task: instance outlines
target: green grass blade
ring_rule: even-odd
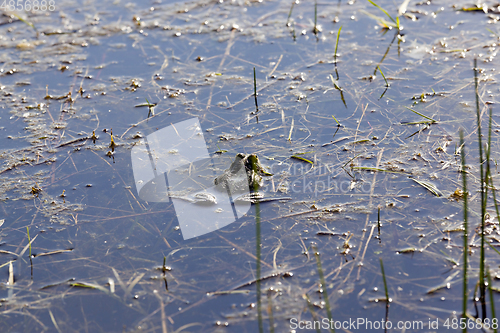
[[[381,69],[379,65],[377,65],[378,69],[382,76],[386,84],[386,87],[389,87],[390,85],[387,80]]]
[[[258,104],[257,95],[256,78],[256,70],[254,66],[253,70],[254,80],[254,97],[256,109],[255,113],[257,116],[256,115],[257,122],[258,124],[258,115],[259,111]]]
[[[332,115],[332,117],[336,122],[338,125],[338,126],[342,126],[341,125],[337,119]]]
[[[274,321],[273,310],[272,301],[272,297],[270,293],[268,293],[268,308],[267,310],[269,318],[270,333],[274,333],[275,332],[274,327]]]
[[[379,258],[380,261],[381,271],[383,279],[385,294],[386,298],[386,302],[389,303],[390,303],[390,299],[389,297],[387,284],[383,262],[382,258]]]
[[[31,259],[32,255],[31,244],[31,240],[29,232],[29,227],[27,227],[27,233],[29,245],[29,256]]]
[[[310,160],[297,155],[293,155],[290,157],[296,159],[312,164],[310,165],[314,166],[314,162],[313,162]]]
[[[468,248],[468,202],[467,183],[466,168],[465,155],[465,151],[463,135],[463,130],[460,130],[460,147],[462,147],[461,152],[461,167],[462,179],[463,201],[463,212],[464,225],[463,238],[464,242],[463,249],[463,258],[464,263],[463,276],[463,293],[462,295],[463,299],[462,306],[463,310],[462,314],[462,318],[466,319],[467,311],[467,280],[468,258],[469,251]],[[463,333],[467,332],[467,327],[463,328]]]
[[[392,18],[393,17],[389,15],[389,13],[377,4],[370,0],[366,0],[369,2],[373,5],[379,9],[388,16],[390,20],[395,23],[397,27],[398,26],[397,22]]]
[[[500,255],[500,251],[497,250],[494,246],[489,243],[488,244],[496,253]]]
[[[286,24],[287,27],[290,26],[290,23],[289,23],[295,3],[296,3],[295,0],[293,0],[288,16]]]
[[[304,294],[303,297],[306,301],[308,306],[309,311],[311,312],[312,316],[315,321],[318,321],[318,318],[314,309],[314,305],[312,304],[308,295],[306,294]],[[316,331],[317,333],[321,333],[320,327],[316,326]]]
[[[71,282],[69,285],[73,287],[84,288],[94,289],[99,290],[103,292],[108,294],[109,293],[108,289],[107,289],[104,287],[94,283],[80,282]]]
[[[352,161],[364,153],[361,153],[357,155],[349,160],[343,165],[342,166],[341,168],[343,168]]]
[[[496,196],[496,191],[494,186],[493,179],[490,172],[489,171],[489,176],[487,180],[489,181],[493,198],[495,209],[497,215],[497,219],[500,223],[500,212],[497,201]],[[489,122],[489,132],[488,143],[488,159],[487,157],[488,163],[488,167],[489,169],[490,154],[491,140],[491,136],[492,116],[492,110],[490,107]]]
[[[380,224],[381,226],[380,221],[380,207],[378,207],[378,214],[377,223],[379,231],[380,233]]]
[[[491,312],[491,318],[497,318],[496,315],[494,303],[494,300],[492,286],[491,275],[488,267],[487,272],[488,287],[490,300]],[[494,333],[497,333],[498,325],[494,329]]]
[[[485,279],[484,281],[485,273],[485,264],[484,241],[485,218],[486,210],[487,194],[484,185],[486,180],[484,166],[485,168],[483,149],[481,125],[481,120],[479,98],[478,87],[477,64],[477,57],[474,60],[474,75],[475,87],[476,107],[477,129],[478,133],[479,155],[480,182],[481,184],[481,243],[480,252],[479,275],[480,299],[482,305],[483,315],[483,319],[486,314],[485,297]]]
[[[254,96],[257,96],[256,79],[256,70],[254,66],[253,70],[254,82]]]
[[[335,65],[337,62],[337,53],[339,41],[340,31],[341,33],[342,26],[341,26],[338,31],[336,41],[335,51],[334,55]]]
[[[332,319],[331,308],[329,302],[328,294],[327,291],[327,287],[321,263],[320,256],[320,255],[316,247],[314,246],[313,248],[316,259],[318,274],[320,278],[321,288],[323,292],[325,305],[328,317],[330,323],[334,321]],[[330,332],[335,332],[334,328],[330,326]]]
[[[313,30],[314,34],[317,34],[319,31],[317,27],[317,1],[315,1],[314,14],[314,28]]]
[[[393,23],[375,15],[369,12],[362,10],[360,10],[360,12],[374,19],[379,22],[379,23],[384,29],[388,29],[392,27],[396,27],[397,26]]]
[[[22,22],[29,26],[37,32],[37,30],[33,24],[34,23],[29,22],[25,20],[19,15],[15,13],[9,13],[14,16]]]
[[[500,38],[500,36],[491,30],[487,28],[486,29],[486,30],[493,34],[498,38]]]
[[[405,106],[405,108],[406,108],[411,111],[420,116],[433,122],[433,123],[437,123],[438,122],[434,119],[424,115],[421,113],[410,108]]]
[[[497,220],[500,221],[500,211],[497,202],[496,197],[496,193],[492,177],[490,177],[489,180],[491,188],[491,190],[493,197],[494,204],[497,216]]]

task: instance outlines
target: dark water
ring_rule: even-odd
[[[39,34],[22,21],[0,24],[0,221],[0,315],[1,332],[201,332],[318,331],[295,328],[293,322],[328,319],[313,245],[319,250],[333,321],[360,320],[422,322],[425,328],[407,328],[405,332],[440,331],[462,312],[462,231],[462,202],[449,197],[461,184],[457,150],[459,127],[465,129],[471,203],[470,238],[474,253],[469,256],[470,296],[478,279],[479,255],[479,203],[473,59],[478,57],[480,109],[493,108],[492,161],[498,153],[495,68],[497,41],[496,13],[455,11],[469,3],[410,3],[407,11],[418,19],[399,17],[404,30],[384,30],[365,11],[389,21],[386,15],[366,1],[317,3],[317,20],[323,31],[314,36],[314,2],[296,4],[286,27],[291,2],[271,1],[124,3],[108,2],[56,3],[56,10],[47,15],[14,12],[34,24]],[[136,190],[131,152],[144,138],[164,127],[197,117],[209,154],[221,173],[239,153],[256,153],[273,176],[265,176],[263,191],[267,197],[292,197],[286,201],[265,202],[252,206],[245,216],[217,231],[185,241],[172,203],[143,201]],[[498,255],[488,247],[486,258],[493,276],[499,271]],[[391,304],[386,313],[385,296],[379,258],[383,259]],[[434,183],[444,196],[437,197],[409,177]],[[405,106],[439,122],[426,128],[424,124],[403,125],[426,120]],[[387,1],[378,3],[396,18],[398,5]],[[383,331],[361,325],[336,331]],[[337,67],[334,60],[337,32],[341,25]],[[255,104],[253,70],[255,66],[258,95],[258,113]],[[495,246],[500,240],[497,228],[487,238]],[[147,102],[157,104],[148,120],[148,106],[134,107]],[[111,128],[116,146],[108,156]],[[471,300],[467,309],[473,317],[477,313]],[[94,144],[90,138],[93,131],[100,137]],[[27,229],[32,241],[30,262]],[[11,261],[14,283],[9,283]],[[376,221],[380,206],[380,232]],[[494,216],[492,200],[487,209]],[[393,172],[374,172],[374,167]],[[378,67],[390,84],[388,89]]]

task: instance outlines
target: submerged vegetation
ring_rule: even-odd
[[[387,1],[344,2],[236,1],[198,1],[172,3],[126,4],[89,1],[85,6],[57,3],[56,10],[43,13],[1,11],[0,24],[0,332],[173,332],[206,331],[289,332],[298,323],[356,320],[422,323],[422,331],[451,329],[467,331],[493,331],[499,287],[500,216],[496,196],[500,145],[496,87],[497,9],[463,2],[452,5],[405,1],[398,7]],[[249,212],[233,224],[195,239],[184,241],[172,204],[139,199],[131,163],[131,148],[143,145],[149,134],[192,117],[198,118],[216,176],[228,168],[236,154],[257,154],[266,176],[262,186],[252,190],[270,200],[254,200]],[[311,331],[343,331],[335,326],[311,327]],[[475,323],[473,327],[452,326],[461,319]],[[197,166],[193,164],[188,176],[199,180]]]

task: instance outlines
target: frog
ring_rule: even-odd
[[[254,203],[263,199],[264,195],[257,190],[263,185],[263,176],[272,176],[262,166],[258,157],[256,154],[248,154],[238,153],[228,169],[214,179],[214,183],[218,192],[227,193],[228,189],[234,197],[235,202],[250,202]],[[174,192],[170,191],[169,197],[183,200],[200,205],[217,205],[217,199],[214,194],[207,192],[200,192],[195,194],[191,194],[187,192]]]
[[[263,184],[263,175],[268,176],[272,176],[272,174],[268,173],[261,164],[257,154],[248,154],[238,153],[228,169],[221,175],[215,178],[214,183],[218,188],[227,190],[228,186],[233,190],[234,188],[238,191],[248,191],[248,189],[256,193]],[[246,179],[241,177],[242,173],[240,172],[241,168],[244,168],[246,175]]]

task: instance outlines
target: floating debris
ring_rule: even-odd
[[[425,188],[433,194],[439,197],[443,196],[443,195],[436,186],[432,183],[428,181],[426,181],[418,180],[414,178],[409,178],[411,179],[417,183]]]

